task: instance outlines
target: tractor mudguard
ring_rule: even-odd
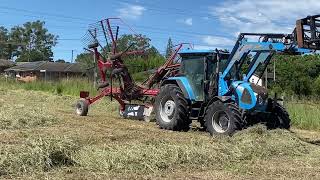
[[[220,100],[222,102],[226,102],[233,99],[232,98],[231,96],[215,96],[211,98],[208,103],[206,107],[207,107],[214,102],[218,100]]]
[[[162,82],[161,85],[162,86],[169,84],[174,84],[178,86],[181,90],[183,94],[186,99],[192,101],[190,102],[195,101],[195,96],[190,84],[187,78],[185,77],[170,77]]]
[[[208,102],[204,108],[203,107],[200,113],[203,117],[204,114],[207,110],[209,106],[213,103],[217,101],[225,102],[233,100],[231,96],[215,96],[211,98]]]

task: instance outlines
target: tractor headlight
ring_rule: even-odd
[[[268,98],[268,94],[266,89],[264,87],[258,86],[254,84],[251,84],[251,86],[253,90],[256,97],[257,102],[256,104],[261,106],[265,105]]]
[[[257,105],[263,105],[264,104],[264,100],[262,96],[257,93],[254,93],[257,101]]]
[[[257,101],[259,105],[264,105],[265,101],[262,96],[258,95],[257,97]]]

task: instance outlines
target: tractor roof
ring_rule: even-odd
[[[199,49],[184,49],[180,51],[179,54],[209,54],[217,52],[215,51],[217,50],[213,50]],[[220,51],[219,49],[220,53],[225,54],[229,54],[228,52]]]

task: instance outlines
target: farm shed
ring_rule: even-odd
[[[81,77],[87,72],[81,68],[80,64],[76,63],[70,64],[72,63],[61,63],[55,62],[39,61],[37,62],[29,62],[19,63],[15,66],[5,70],[6,73],[11,77],[25,77],[29,76],[34,77],[37,79],[48,80],[58,80],[64,78],[77,77]]]
[[[0,59],[0,74],[4,73],[4,70],[8,68],[12,67],[16,64],[13,62],[9,60],[1,59]]]

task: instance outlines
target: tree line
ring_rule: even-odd
[[[275,65],[276,81],[271,83],[270,86],[274,91],[281,93],[285,93],[288,95],[309,96],[311,95],[316,96],[320,95],[320,54],[315,54],[313,55],[301,55],[297,56],[281,55],[277,55],[273,57],[273,62]],[[269,72],[273,72],[273,63],[269,67]]]
[[[0,59],[14,59],[18,62],[25,61],[51,61],[53,56],[52,48],[57,44],[57,38],[59,37],[48,32],[48,29],[45,28],[45,21],[36,21],[34,22],[28,22],[20,26],[14,26],[9,30],[1,25],[0,30]]]

